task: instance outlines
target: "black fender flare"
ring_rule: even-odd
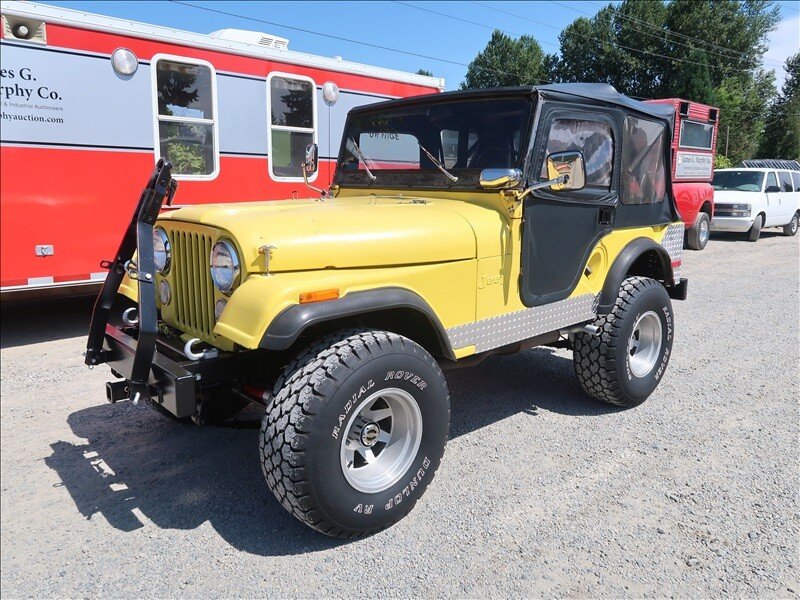
[[[285,309],[270,323],[261,340],[259,347],[268,350],[285,350],[291,347],[305,330],[315,325],[339,319],[394,309],[410,309],[424,316],[435,334],[440,350],[445,357],[455,359],[446,331],[435,312],[421,296],[407,289],[396,287],[387,287],[349,293],[335,300],[293,305]]]
[[[651,238],[636,238],[627,244],[615,259],[607,274],[599,299],[597,310],[598,315],[604,315],[609,313],[613,307],[619,293],[619,289],[634,263],[646,252],[654,250],[658,257],[665,286],[669,288],[673,282],[673,271],[670,257],[665,248]]]

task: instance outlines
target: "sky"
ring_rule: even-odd
[[[573,1],[566,0],[527,2],[423,2],[419,0],[403,0],[396,2],[337,1],[333,2],[210,2],[198,0],[180,0],[187,3],[229,13],[225,15],[173,2],[159,1],[141,2],[75,1],[55,0],[46,3],[74,9],[201,33],[227,28],[251,29],[289,38],[289,49],[325,56],[341,56],[347,60],[412,72],[423,68],[445,79],[447,90],[456,89],[464,78],[466,66],[486,44],[495,28],[513,35],[527,34],[536,37],[546,53],[557,52],[559,32],[579,16],[591,16],[608,3],[597,0]],[[785,75],[781,64],[800,47],[800,0],[779,0],[782,22],[770,37],[769,49],[765,56],[765,67],[775,69],[779,89]],[[357,44],[327,36],[336,36],[425,56],[417,56]],[[301,28],[321,35],[289,29],[285,26]]]

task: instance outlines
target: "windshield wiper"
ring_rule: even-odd
[[[357,144],[352,138],[348,138],[347,143],[347,149],[359,159],[363,163],[364,169],[371,181],[376,181],[377,177],[372,174],[367,165],[367,162],[374,162],[365,155],[361,150]]]
[[[456,182],[458,181],[458,177],[455,176],[448,172],[444,166],[424,147],[417,141],[419,147],[428,157],[442,173],[448,177],[451,181]]]

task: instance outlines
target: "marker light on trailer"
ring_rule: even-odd
[[[111,57],[112,65],[117,74],[128,77],[133,75],[138,70],[138,60],[135,54],[129,49],[121,47],[114,50]]]

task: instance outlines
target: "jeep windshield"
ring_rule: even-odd
[[[761,191],[764,177],[764,173],[759,171],[716,171],[713,176],[712,185],[715,190],[754,192]]]
[[[444,101],[434,98],[429,102],[375,109],[351,115],[348,120],[337,165],[335,183],[347,186],[397,187],[436,188],[476,188],[479,184],[480,171],[487,168],[522,168],[531,124],[532,102],[530,98],[517,96]]]

